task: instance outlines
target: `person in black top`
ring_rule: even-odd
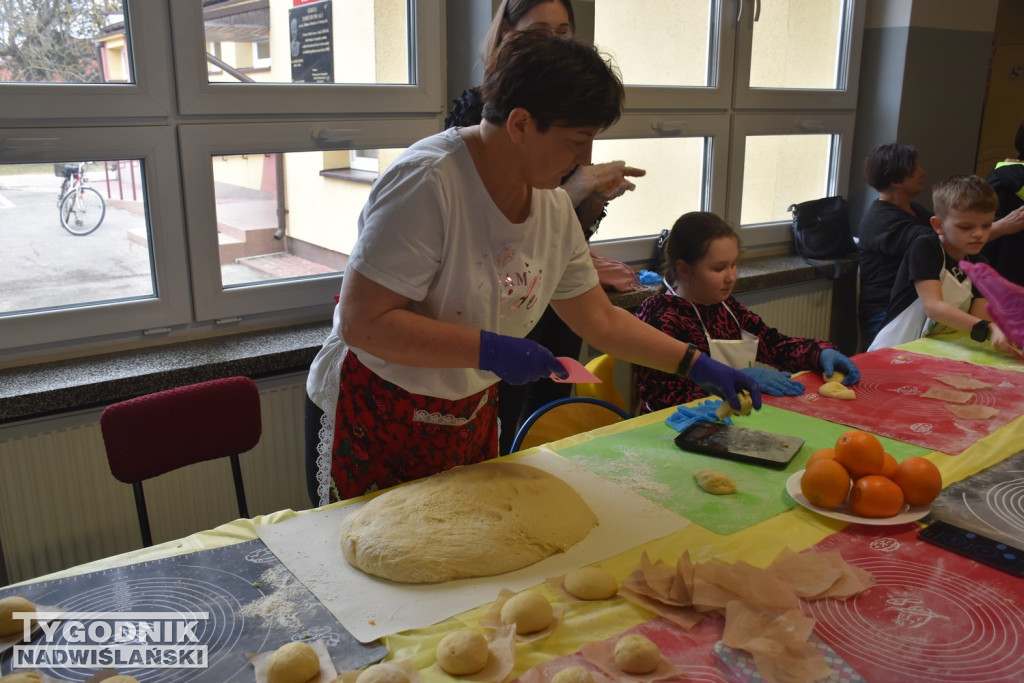
[[[862,220],[858,233],[858,244],[860,275],[859,321],[863,349],[869,347],[884,321],[894,281],[904,255],[912,242],[919,237],[934,234],[930,224],[932,212],[912,199],[923,190],[924,168],[920,165],[915,147],[898,143],[891,143],[876,147],[865,161],[864,172],[867,183],[880,194],[870,206]]]
[[[604,215],[607,203],[636,187],[628,178],[644,176],[645,170],[628,166],[622,160],[593,165],[579,166],[562,180],[562,187],[570,197],[586,239],[590,239]],[[559,36],[572,37],[575,32],[575,16],[570,0],[503,0],[496,12],[485,40],[485,55],[493,54],[509,31],[535,26],[545,26]],[[569,396],[572,385],[542,379],[525,385],[513,385],[503,381],[499,385],[500,454],[507,454],[519,428],[535,410],[552,401]],[[548,307],[527,338],[544,346],[556,356],[579,357],[583,341]],[[454,102],[445,121],[445,128],[478,125],[481,119],[482,105],[479,88],[469,88]]]
[[[1005,223],[1005,231],[1000,239],[986,245],[982,252],[989,260],[992,267],[1009,281],[1024,286],[1024,120],[1017,129],[1014,143],[1017,153],[1016,158],[1010,158],[996,164],[985,180],[996,190],[999,202],[996,214],[997,223],[994,227],[994,233],[999,232],[998,227]]]

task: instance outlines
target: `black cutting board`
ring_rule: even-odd
[[[192,681],[203,683],[253,682],[254,674],[245,652],[268,652],[293,639],[323,640],[338,670],[359,668],[383,658],[388,650],[378,643],[360,644],[306,588],[284,566],[259,539],[248,542],[59,579],[0,589],[0,598],[17,593],[38,604],[76,612],[206,612],[210,615],[197,632],[201,644],[208,646],[208,669],[140,668],[119,668],[118,673],[131,675],[148,683]],[[45,668],[41,671],[64,681],[84,681],[103,667],[87,669]],[[0,661],[0,673],[10,673],[13,653],[9,650]]]

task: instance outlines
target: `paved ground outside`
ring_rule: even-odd
[[[0,314],[153,295],[154,287],[148,246],[129,239],[130,231],[146,233],[146,222],[140,211],[119,208],[116,202],[108,202],[104,221],[97,230],[86,236],[71,235],[60,225],[57,202],[62,179],[52,174],[0,175]],[[332,271],[292,255],[282,253],[247,259],[221,267],[224,284],[236,284]],[[104,195],[105,183],[94,180],[91,184]]]

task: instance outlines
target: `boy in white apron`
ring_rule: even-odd
[[[953,176],[933,189],[933,203],[936,214],[930,221],[936,234],[920,237],[912,243],[903,260],[896,278],[885,323],[868,350],[897,346],[929,334],[953,330],[968,331],[973,340],[980,343],[989,342],[996,349],[1019,356],[1019,351],[985,311],[985,300],[959,266],[959,262],[983,263],[987,260],[979,254],[990,234],[998,201],[995,191],[980,176]]]

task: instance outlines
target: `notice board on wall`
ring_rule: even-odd
[[[289,10],[290,46],[292,82],[299,83],[334,83],[333,61],[332,0],[293,0],[293,6]]]

